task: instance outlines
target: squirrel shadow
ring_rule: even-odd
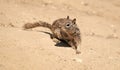
[[[60,42],[55,44],[55,46],[60,47],[71,47],[66,41],[62,40],[60,40]],[[48,32],[42,31],[37,31],[40,32],[50,35],[51,40],[52,38],[52,34]]]

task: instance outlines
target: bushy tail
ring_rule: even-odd
[[[25,29],[29,29],[37,27],[45,27],[51,29],[52,25],[46,22],[40,21],[38,22],[31,23],[27,23],[22,27]]]

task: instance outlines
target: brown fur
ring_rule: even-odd
[[[38,22],[32,23],[28,23],[23,26],[25,30],[26,29],[29,29],[41,26],[41,27],[45,27],[50,29],[52,32],[53,33],[52,38],[55,39],[63,40],[67,42],[72,48],[76,50],[76,53],[81,53],[77,50],[79,43],[80,45],[81,39],[80,32],[79,28],[78,28],[76,23],[76,19],[71,20],[73,19],[69,19],[69,16],[66,17],[68,18],[61,18],[54,21],[52,25],[48,23],[40,21]]]
[[[27,23],[22,27],[25,29],[29,29],[41,26],[44,27],[51,29],[52,26],[49,24],[45,22],[40,21],[38,22],[31,23]]]

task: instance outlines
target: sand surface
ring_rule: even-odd
[[[120,0],[0,0],[0,70],[120,70]],[[80,48],[79,49],[83,53],[76,55],[74,50],[70,47],[66,47],[65,45],[60,46],[56,46],[56,43],[52,41],[49,34],[43,32],[47,32],[51,33],[49,29],[39,27],[28,31],[22,29],[22,27],[25,23],[38,21],[40,20],[48,22],[51,24],[55,20],[59,18],[64,18],[68,15],[69,15],[71,19],[76,18],[77,20],[77,24],[79,27],[81,31],[82,37],[82,43]]]

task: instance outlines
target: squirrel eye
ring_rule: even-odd
[[[70,25],[70,23],[68,23],[67,22],[66,27],[69,27]]]
[[[70,24],[68,24],[65,26],[70,26]]]

